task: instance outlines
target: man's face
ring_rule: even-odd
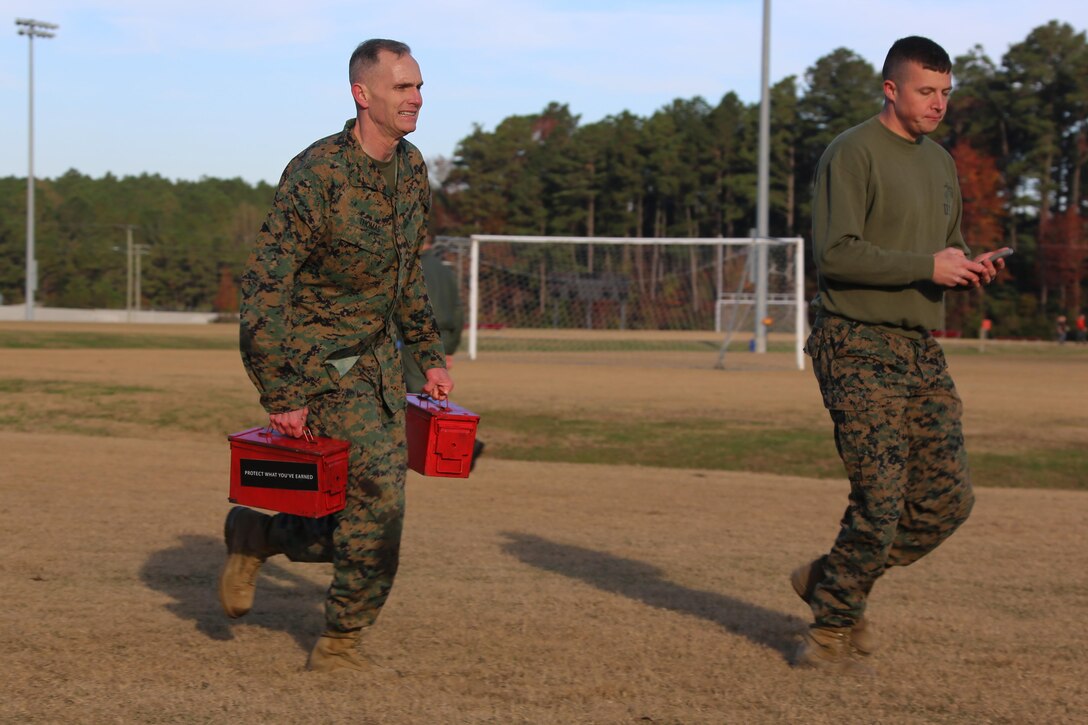
[[[392,140],[398,140],[416,129],[418,114],[423,102],[420,90],[423,84],[418,64],[411,55],[405,54],[399,57],[387,50],[379,53],[379,62],[366,73],[362,84],[362,92],[370,120],[382,133]]]
[[[893,78],[884,82],[885,97],[893,105],[893,116],[889,119],[894,126],[891,130],[911,140],[915,140],[934,131],[943,119],[947,110],[948,99],[952,89],[951,74],[925,69],[921,64],[914,62],[904,62],[896,71]]]

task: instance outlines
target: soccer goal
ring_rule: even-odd
[[[439,238],[445,244],[447,260],[461,271],[468,312],[467,353],[475,360],[483,349],[583,352],[615,351],[656,353],[681,352],[721,368],[727,353],[752,351],[757,323],[764,324],[771,351],[794,351],[798,368],[804,368],[802,348],[806,323],[804,297],[803,240],[799,238],[642,238],[475,235],[466,239]],[[766,314],[762,320],[757,319],[759,289],[756,259],[759,247],[767,249]]]

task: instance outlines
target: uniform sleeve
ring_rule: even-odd
[[[294,287],[298,271],[314,248],[322,222],[323,203],[313,184],[301,179],[288,180],[285,174],[270,212],[259,233],[242,277],[240,319],[240,350],[245,369],[260,394],[260,403],[270,413],[297,410],[307,405],[300,372],[288,354],[288,342],[292,333]]]
[[[874,286],[900,286],[931,278],[933,270],[932,255],[885,249],[873,240],[866,240],[863,235],[868,201],[868,162],[858,151],[847,148],[829,149],[819,164],[815,181],[812,213],[813,223],[813,249],[815,265],[824,277],[842,282]]]
[[[417,363],[422,371],[446,365],[440,337],[427,291],[419,257],[419,252],[428,233],[430,205],[430,191],[424,166],[419,173],[423,174],[419,212],[422,218],[413,247],[415,253],[410,271],[395,312],[395,321],[403,336],[403,341],[409,353]]]

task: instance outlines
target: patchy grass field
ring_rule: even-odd
[[[893,571],[875,587],[870,612],[886,645],[875,657],[876,681],[847,681],[791,670],[786,661],[808,615],[785,581],[792,566],[828,548],[846,493],[811,372],[791,371],[789,353],[734,360],[736,369],[719,371],[678,361],[651,345],[648,358],[608,353],[499,351],[455,363],[456,400],[480,413],[488,451],[470,480],[409,477],[409,510],[401,572],[388,605],[364,645],[386,672],[366,681],[306,674],[301,667],[320,626],[327,567],[271,560],[262,573],[255,612],[235,623],[221,615],[212,589],[222,558],[229,434],[264,420],[233,348],[234,328],[66,327],[27,324],[0,325],[0,509],[6,514],[0,584],[7,605],[0,632],[5,661],[0,722],[705,723],[740,722],[1080,722],[1087,708],[1088,510],[1083,452],[1088,442],[1088,354],[1067,346],[996,347],[983,354],[951,346],[949,359],[966,407],[965,425],[979,497],[972,519],[944,547],[909,569]]]

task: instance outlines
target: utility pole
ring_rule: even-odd
[[[763,0],[763,26],[760,118],[759,125],[756,248],[755,353],[766,353],[767,329],[766,325],[768,294],[768,249],[766,241],[769,231],[769,197],[770,97],[769,91],[770,21],[770,0]]]
[[[126,233],[126,243],[125,247],[127,272],[126,273],[126,322],[133,322],[134,297],[137,297],[136,306],[138,310],[139,283],[137,281],[134,293],[134,264],[138,265],[138,260],[134,257],[139,253],[145,253],[142,251],[138,252],[137,249],[146,250],[147,246],[134,244],[133,233],[139,226],[132,224],[115,224],[111,226],[124,229]],[[121,251],[119,247],[114,246],[113,251]]]
[[[28,135],[27,245],[26,258],[26,318],[29,322],[34,319],[34,297],[37,287],[37,265],[35,256],[34,205],[34,178],[33,153],[34,149],[33,136],[34,123],[33,108],[33,41],[35,37],[46,38],[54,38],[54,33],[49,31],[58,29],[58,25],[35,20],[19,18],[14,21],[18,27],[18,34],[28,36],[29,58],[29,112]]]
[[[138,244],[134,246],[135,262],[135,292],[134,296],[135,300],[135,309],[138,313],[141,309],[141,300],[142,294],[141,290],[142,268],[141,257],[149,253],[149,245],[142,244]]]
[[[126,288],[126,321],[132,323],[133,303],[134,294],[133,287],[133,268],[134,262],[133,225],[124,225],[126,232],[126,255],[127,265]]]

